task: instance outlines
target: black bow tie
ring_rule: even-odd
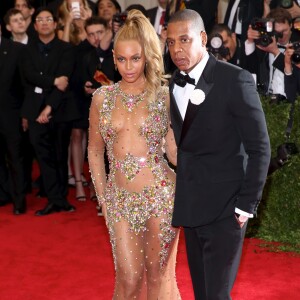
[[[178,71],[174,78],[174,81],[178,86],[183,87],[188,83],[194,85],[195,85],[195,79],[191,78],[188,74],[184,75],[179,72]]]

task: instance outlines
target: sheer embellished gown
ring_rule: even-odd
[[[181,299],[176,282],[175,268],[179,230],[171,226],[171,222],[174,200],[175,175],[168,165],[162,154],[166,153],[171,162],[176,156],[176,148],[172,130],[169,123],[169,96],[167,87],[161,87],[156,96],[155,101],[149,102],[146,91],[138,95],[130,95],[123,92],[119,83],[98,89],[94,94],[90,110],[90,122],[88,156],[90,169],[97,196],[107,214],[106,222],[110,236],[116,274],[116,279],[113,299],[164,299],[168,300]],[[107,177],[105,173],[104,154],[105,147],[107,151],[110,172]]]

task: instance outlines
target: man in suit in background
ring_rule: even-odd
[[[55,212],[64,211],[74,211],[75,209],[67,200],[67,194],[68,168],[67,163],[68,151],[71,129],[70,121],[74,120],[73,96],[68,89],[69,79],[73,71],[75,61],[73,49],[71,45],[58,39],[55,35],[55,31],[57,23],[55,17],[51,11],[45,8],[37,9],[33,19],[35,28],[38,34],[38,40],[33,40],[28,45],[24,55],[23,68],[23,72],[26,86],[24,103],[22,109],[22,117],[28,121],[28,126],[30,139],[35,151],[39,164],[44,187],[48,200],[47,205],[42,209],[37,211],[35,215],[42,216]]]
[[[256,212],[262,193],[270,160],[270,144],[264,115],[252,75],[247,71],[222,61],[217,60],[206,52],[207,37],[202,19],[198,13],[187,8],[174,14],[169,21],[167,32],[167,44],[173,61],[178,68],[171,80],[170,87],[170,101],[172,126],[178,148],[176,192],[172,226],[184,226],[188,259],[196,300],[229,300],[238,267],[248,218],[253,217]],[[244,154],[240,151],[243,146],[248,157],[247,166],[243,167]]]
[[[156,32],[159,36],[164,25],[166,18],[165,13],[166,15],[166,9],[168,2],[168,0],[158,0],[158,6],[155,7],[148,10],[147,11],[147,15],[151,23],[154,27],[156,31]]]
[[[19,215],[25,213],[26,209],[24,171],[22,147],[22,130],[20,114],[20,109],[23,98],[21,82],[20,65],[22,57],[23,45],[15,43],[1,36],[1,26],[0,28],[0,116],[0,202],[0,206],[12,201],[14,214]]]

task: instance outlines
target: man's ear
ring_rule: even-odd
[[[202,47],[206,47],[207,41],[207,35],[205,31],[201,31],[200,35],[201,37],[202,43]]]
[[[31,8],[30,11],[30,15],[32,16],[34,14],[35,10],[35,8]]]
[[[12,31],[11,27],[8,23],[6,26],[6,28],[10,33]]]
[[[236,33],[234,31],[231,35],[231,36],[235,41],[236,39]]]

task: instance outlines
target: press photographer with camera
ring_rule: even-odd
[[[298,94],[299,96],[300,92],[300,40],[298,41],[287,45],[287,48],[285,53],[284,68],[284,72],[285,76],[284,76],[286,91],[286,93],[291,102],[295,101]]]
[[[235,33],[231,31],[227,24],[220,23],[214,25],[210,33],[207,46],[207,50],[219,59],[233,64],[240,67],[245,68],[245,55],[240,41],[237,37]]]
[[[271,96],[272,101],[276,102],[284,100],[287,98],[285,93],[284,80],[284,52],[287,45],[294,41],[300,40],[299,33],[292,29],[292,18],[289,12],[282,8],[275,8],[268,14],[266,18],[258,19],[253,19],[251,24],[248,29],[247,35],[247,39],[245,43],[245,50],[247,57],[247,69],[251,72],[257,74],[257,82],[261,93]]]

